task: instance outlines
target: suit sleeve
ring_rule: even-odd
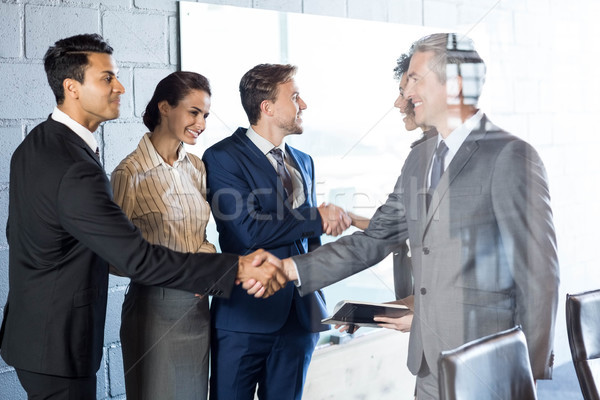
[[[516,300],[515,323],[522,325],[527,340],[534,378],[538,379],[551,378],[553,359],[552,349],[558,298],[559,272],[556,241],[550,204],[550,198],[545,169],[541,160],[533,148],[522,141],[513,141],[504,148],[497,161],[493,176],[492,189],[492,198],[495,215],[497,219],[501,238],[515,282]]]
[[[344,236],[334,242],[328,243],[308,254],[292,257],[297,267],[301,285],[298,289],[302,295],[327,286],[359,272],[377,263],[387,256],[391,251],[408,238],[408,233],[402,191],[402,175],[398,180],[393,192],[388,198],[385,204],[378,208],[372,218],[367,230],[356,232],[352,235]]]
[[[110,185],[103,170],[96,165],[88,162],[80,162],[72,165],[63,177],[57,191],[58,214],[61,225],[74,237],[102,258],[119,269],[133,280],[142,284],[177,288],[201,294],[210,294],[226,297],[230,294],[237,271],[238,256],[227,254],[211,254],[207,253],[187,254],[171,251],[162,246],[152,245],[144,240],[140,232],[112,199]]]
[[[249,182],[250,178],[243,173],[249,173],[239,160],[234,159],[230,153],[209,148],[204,154],[203,159],[207,170],[208,198],[211,208],[219,229],[220,236],[235,236],[235,242],[245,249],[266,248],[266,249],[289,245],[298,239],[317,237],[322,234],[322,224],[319,212],[316,207],[311,207],[308,202],[295,209],[291,210],[283,205],[274,211],[266,208],[261,204],[261,196],[278,196],[274,187],[252,187]],[[227,239],[230,243],[234,240]]]

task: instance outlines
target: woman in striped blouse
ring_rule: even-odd
[[[183,252],[215,252],[215,247],[206,240],[206,227],[210,214],[210,208],[205,198],[205,169],[201,159],[185,151],[183,144],[193,145],[205,128],[211,102],[211,91],[207,79],[200,74],[180,71],[171,74],[159,82],[143,116],[143,120],[149,131],[144,135],[135,151],[126,157],[110,175],[116,201],[149,242]],[[121,336],[127,399],[206,399],[207,393],[210,328],[208,298],[200,298],[191,293],[179,290],[144,286],[131,283],[126,294],[122,310]]]

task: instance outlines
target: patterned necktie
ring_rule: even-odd
[[[431,173],[430,187],[429,188],[427,198],[427,210],[429,207],[433,193],[435,190],[444,171],[444,163],[445,157],[448,151],[448,147],[446,145],[443,140],[439,143],[435,152]]]
[[[292,180],[289,172],[284,163],[283,158],[283,151],[279,148],[275,147],[269,152],[277,162],[277,172],[283,184],[286,194],[287,199],[293,194],[293,189]]]

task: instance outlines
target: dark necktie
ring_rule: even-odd
[[[100,154],[99,149],[100,148],[96,147],[95,153],[98,158],[100,157]]]
[[[435,152],[431,173],[430,185],[427,198],[427,208],[429,208],[431,197],[437,186],[442,175],[444,171],[444,163],[445,157],[448,151],[447,147],[443,140],[439,143]]]
[[[283,153],[281,149],[276,147],[272,149],[269,153],[273,156],[277,163],[277,172],[283,184],[286,193],[286,197],[290,200],[289,198],[293,193],[293,189],[292,180],[289,172],[284,163],[283,157]]]

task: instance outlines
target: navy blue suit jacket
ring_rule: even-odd
[[[203,157],[207,172],[208,198],[217,226],[221,251],[239,254],[247,254],[259,248],[263,248],[280,258],[303,254],[319,246],[322,232],[322,222],[316,206],[316,200],[313,161],[310,156],[286,145],[286,150],[296,168],[302,174],[306,202],[292,211],[284,203],[283,186],[275,170],[267,158],[246,135],[246,129],[239,128],[232,135],[206,150]],[[248,295],[239,287],[235,287],[229,299],[213,298],[211,309],[214,326],[219,329],[250,333],[272,333],[280,329],[287,320],[293,300],[300,323],[309,331],[316,332],[328,329],[328,325],[321,325],[320,320],[326,316],[324,299],[320,291],[310,293],[302,298],[293,283],[288,283],[286,287],[267,299],[257,299]]]

